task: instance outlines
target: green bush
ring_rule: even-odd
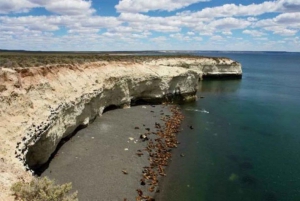
[[[70,183],[65,184],[61,185],[55,185],[54,182],[46,177],[42,177],[44,178],[37,178],[33,179],[30,183],[18,182],[14,183],[11,188],[12,193],[13,191],[13,196],[15,196],[15,200],[28,201],[78,201],[77,194],[77,192],[76,192],[72,194],[69,193],[72,188],[72,184]]]

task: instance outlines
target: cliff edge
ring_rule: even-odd
[[[54,64],[37,67],[8,68],[2,67],[0,71],[0,161],[0,200],[13,200],[9,195],[9,189],[12,183],[21,180],[27,181],[31,179],[31,169],[38,167],[47,161],[57,146],[61,139],[71,134],[77,127],[87,125],[107,108],[111,106],[127,107],[139,101],[158,102],[165,102],[177,99],[184,101],[195,100],[198,82],[205,77],[217,77],[228,76],[241,78],[242,74],[241,64],[226,58],[182,57],[144,57],[148,59],[136,61],[132,59],[117,61],[98,61],[79,64]]]

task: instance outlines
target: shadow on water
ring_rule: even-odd
[[[232,79],[234,80],[228,79],[230,80],[204,80],[200,82],[199,81],[199,86],[198,88],[199,92],[219,93],[235,93],[240,88],[242,81],[243,80],[236,79]]]

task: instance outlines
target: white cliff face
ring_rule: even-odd
[[[155,60],[151,61],[151,64],[156,65],[172,67],[176,66],[186,68],[198,73],[201,79],[205,78],[206,77],[232,77],[241,78],[242,74],[242,69],[241,64],[237,62],[227,58],[208,58],[202,57],[204,58],[196,58],[182,59],[178,58],[164,59]]]
[[[174,96],[178,97],[186,101],[195,99],[198,82],[205,75],[217,73],[224,74],[241,75],[241,65],[229,59],[224,59],[220,62],[213,59],[205,58],[159,58],[140,63],[128,62],[104,62],[89,63],[78,66],[67,65],[31,68],[0,69],[0,144],[0,193],[0,199],[9,200],[8,194],[11,183],[21,178],[25,180],[30,179],[30,175],[23,170],[29,167],[36,167],[46,162],[57,146],[61,139],[71,134],[78,126],[86,125],[95,118],[103,113],[104,109],[112,105],[122,107],[130,107],[132,101],[140,100],[153,101],[171,101]]]
[[[55,108],[51,107],[51,113],[46,120],[40,124],[44,125],[38,129],[34,129],[35,127],[30,127],[26,135],[30,137],[27,143],[27,150],[23,152],[26,156],[25,163],[32,167],[40,165],[46,162],[54,151],[60,140],[73,132],[78,126],[85,125],[102,113],[105,108],[112,105],[124,107],[130,106],[132,100],[149,100],[166,101],[167,95],[178,93],[183,94],[183,98],[189,98],[189,94],[192,98],[195,94],[198,80],[199,78],[197,74],[193,72],[186,72],[186,70],[178,68],[175,74],[159,67],[156,75],[153,71],[147,75],[142,77],[138,74],[132,72],[132,68],[125,69],[121,72],[128,74],[127,76],[117,76],[104,79],[103,84],[99,89],[87,90],[79,97],[75,98],[71,101],[62,102]]]

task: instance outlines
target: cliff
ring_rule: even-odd
[[[179,99],[183,101],[191,101],[196,99],[198,81],[205,77],[218,76],[228,76],[241,77],[242,72],[240,63],[225,58],[179,57],[159,57],[155,58],[151,57],[142,61],[127,60],[117,61],[100,61],[84,63],[79,65],[69,64],[49,65],[41,67],[19,68],[0,68],[0,144],[0,200],[8,200],[9,188],[12,183],[18,180],[30,180],[31,176],[30,170],[45,163],[56,148],[61,139],[69,135],[78,127],[87,125],[107,108],[111,106],[127,107],[141,100],[146,101],[164,102]]]

